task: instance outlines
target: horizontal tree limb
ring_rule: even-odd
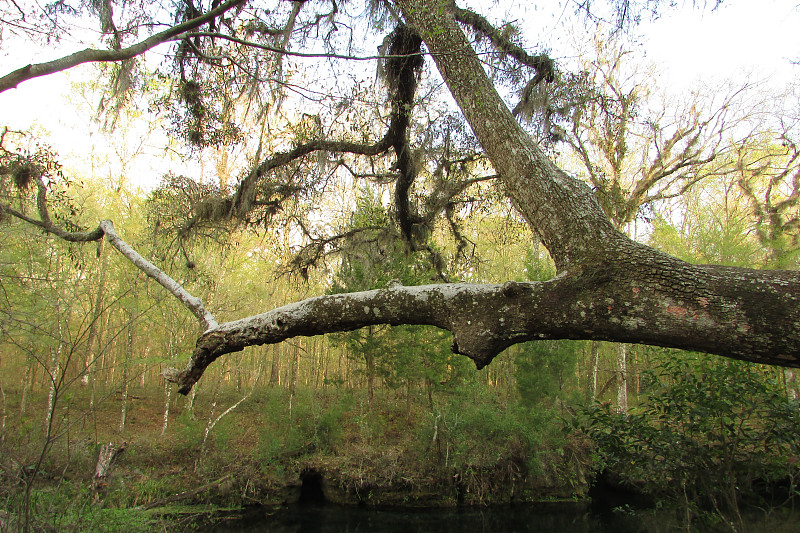
[[[800,366],[800,273],[791,271],[765,271],[689,264],[641,245],[616,261],[565,273],[545,282],[508,282],[504,284],[441,284],[410,287],[398,286],[363,292],[318,296],[240,320],[225,323],[204,333],[198,340],[192,358],[185,369],[164,372],[167,379],[178,384],[180,393],[187,394],[209,365],[222,355],[240,351],[248,346],[277,343],[292,337],[347,331],[378,324],[433,325],[453,333],[453,352],[471,357],[479,369],[488,365],[497,354],[515,343],[538,339],[585,339],[648,344],[701,351],[749,361],[796,367]]]

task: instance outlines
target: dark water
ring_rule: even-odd
[[[362,507],[331,505],[297,505],[275,511],[253,510],[248,517],[223,521],[210,530],[216,533],[243,532],[310,533],[378,532],[383,533],[420,533],[425,532],[460,533],[486,532],[497,533],[527,532],[589,533],[657,533],[677,530],[677,525],[651,515],[639,516],[629,513],[593,513],[586,504],[544,504],[486,508],[405,510],[380,510]]]

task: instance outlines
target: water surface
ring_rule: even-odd
[[[649,515],[637,515],[626,512],[594,512],[585,504],[560,503],[460,509],[393,509],[387,510],[329,504],[317,505],[295,505],[276,511],[254,510],[245,518],[224,521],[211,530],[216,533],[243,532],[305,533],[348,533],[352,532],[389,533],[483,533],[542,532],[575,533],[658,533],[677,530],[675,525]]]

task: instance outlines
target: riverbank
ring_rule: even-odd
[[[369,398],[359,390],[289,391],[264,388],[258,391],[199,394],[190,409],[188,398],[173,398],[164,431],[164,406],[156,392],[128,397],[125,431],[119,432],[121,399],[113,396],[88,408],[90,391],[78,390],[63,402],[49,438],[36,426],[7,427],[3,440],[2,499],[6,524],[19,520],[27,506],[31,523],[60,528],[105,524],[102,529],[112,531],[132,524],[139,528],[166,521],[179,523],[228,509],[324,501],[344,505],[423,507],[481,506],[541,501],[584,500],[589,486],[588,452],[581,440],[564,434],[554,412],[532,413],[478,388],[438,394],[431,403],[425,395],[410,398],[390,393]],[[100,446],[109,443],[122,449],[99,484],[95,474]],[[46,404],[46,398],[31,397],[26,419],[44,416],[35,406]],[[229,412],[225,411],[247,395],[246,400]]]

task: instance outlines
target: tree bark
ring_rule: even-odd
[[[599,344],[597,340],[590,343],[591,375],[591,399],[593,400],[597,398],[597,383],[599,367]]]
[[[106,486],[106,481],[116,458],[124,451],[126,444],[116,445],[111,443],[101,445],[99,452],[94,474],[92,478],[92,489],[96,494]]]
[[[617,352],[617,410],[621,413],[628,413],[628,382],[627,359],[627,345],[619,342],[616,346]]]
[[[759,271],[727,267],[692,265],[632,242],[627,251],[615,260],[571,269],[546,282],[508,282],[502,285],[444,284],[410,287],[399,286],[363,292],[315,297],[241,320],[225,323],[201,335],[186,370],[169,372],[167,378],[179,384],[181,393],[188,392],[209,364],[224,354],[240,351],[247,346],[279,342],[288,338],[351,330],[375,324],[430,324],[453,332],[453,351],[471,357],[480,369],[508,346],[529,340],[571,338],[648,344],[701,351],[749,361],[800,367],[800,282],[797,271]]]
[[[193,313],[204,328],[187,368],[165,372],[169,379],[178,383],[180,392],[187,394],[213,360],[248,346],[276,343],[292,337],[351,330],[378,324],[430,324],[453,332],[453,351],[471,357],[480,369],[509,345],[535,339],[583,339],[648,344],[702,351],[739,359],[800,368],[800,273],[791,271],[767,271],[689,264],[629,239],[611,224],[587,185],[560,170],[518,124],[495,89],[455,19],[450,1],[396,0],[408,25],[422,37],[442,76],[498,174],[507,195],[553,257],[559,274],[547,282],[494,285],[444,284],[413,287],[394,286],[372,291],[316,297],[241,320],[218,324],[200,301],[118,239],[107,220],[91,233],[67,233],[53,225],[44,207],[44,184],[40,184],[40,222],[0,205],[4,211],[68,240],[84,242],[105,237],[134,264],[173,293]]]

